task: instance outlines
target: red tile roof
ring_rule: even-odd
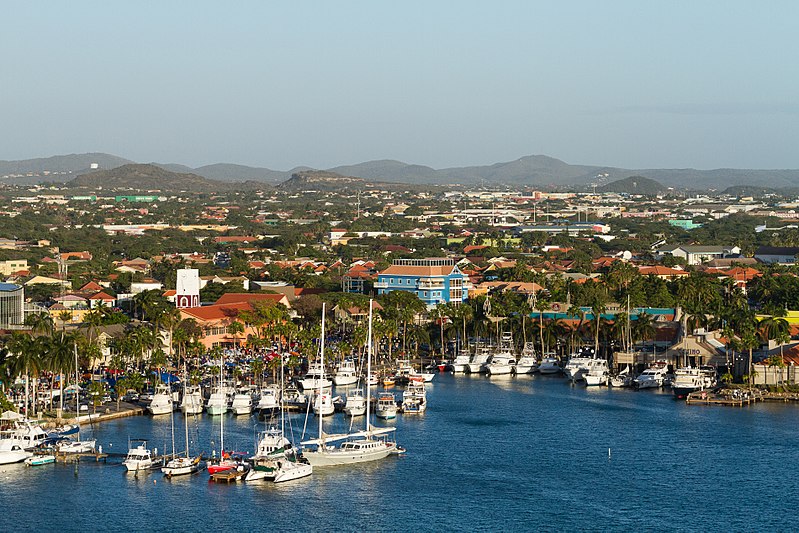
[[[215,303],[215,305],[225,305],[241,303],[245,303],[249,305],[250,302],[261,301],[287,304],[287,297],[283,294],[261,293],[224,293]]]

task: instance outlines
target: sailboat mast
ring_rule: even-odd
[[[189,442],[188,419],[188,412],[184,413],[185,429],[186,455],[187,459],[190,457],[189,448]],[[188,394],[188,375],[185,360],[184,361],[184,403]]]
[[[322,306],[321,331],[320,348],[320,366],[319,391],[319,438],[321,442],[323,432],[322,398],[323,392],[323,384],[325,375],[324,370],[325,331],[325,309],[326,305],[323,301]]]
[[[372,318],[373,300],[370,299],[369,304],[368,324],[367,345],[367,370],[366,389],[366,416],[365,429],[368,433],[370,426],[370,406],[371,400],[369,379],[371,376],[371,365],[372,343]]]
[[[285,381],[284,376],[284,361],[283,354],[280,355],[281,361],[281,372],[280,376],[281,381],[280,388],[280,396],[279,403],[280,401],[281,423],[281,434],[285,437],[285,422],[284,399],[284,385]]]
[[[76,408],[76,421],[78,430],[77,431],[77,440],[80,441],[80,423],[79,419],[80,417],[79,394],[78,390],[79,388],[79,371],[78,362],[77,343],[74,343],[73,348],[74,346],[75,372],[75,377],[76,381],[75,386]]]
[[[219,393],[226,405],[227,400],[226,395],[224,391],[223,378],[223,368],[224,358],[222,353],[220,351],[220,366],[219,389]],[[225,410],[223,410],[220,417],[220,441],[221,445],[220,460],[222,459],[222,455],[224,455],[224,420]]]

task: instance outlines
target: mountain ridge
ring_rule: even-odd
[[[514,160],[490,164],[437,169],[390,159],[375,160],[321,170],[371,181],[398,183],[440,185],[452,184],[497,186],[502,185],[581,190],[637,175],[660,182],[664,186],[685,189],[723,189],[736,185],[749,185],[773,188],[799,188],[799,169],[720,169],[702,170],[689,168],[669,169],[638,169],[593,165],[574,165],[547,155],[529,155]],[[106,170],[134,162],[116,155],[99,153],[61,155],[34,159],[0,162],[0,182],[22,184],[61,181],[89,170],[92,164],[97,164],[99,170]],[[253,181],[276,185],[291,178],[294,173],[316,170],[302,165],[286,171],[243,165],[220,163],[193,168],[175,163],[151,163],[172,172],[194,174],[209,179],[227,183]]]

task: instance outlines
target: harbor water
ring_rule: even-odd
[[[321,530],[326,531],[541,530],[650,530],[683,531],[794,530],[799,484],[796,467],[799,456],[799,406],[763,403],[741,408],[685,405],[666,392],[574,387],[560,377],[494,377],[438,375],[428,386],[428,411],[421,415],[399,415],[395,421],[397,442],[408,449],[406,455],[360,465],[315,469],[313,476],[283,484],[263,483],[210,484],[207,473],[168,480],[159,473],[127,473],[116,457],[104,463],[57,464],[30,468],[23,465],[0,466],[0,531],[275,531]],[[129,438],[147,438],[160,453],[171,448],[170,416],[143,416],[111,421],[83,429],[110,453],[125,453]],[[265,425],[256,418],[227,415],[225,419],[225,448],[253,452],[255,433]],[[219,417],[190,418],[191,451],[219,452]],[[176,447],[183,449],[183,415],[175,413]],[[291,416],[297,443],[304,416]],[[318,430],[317,418],[310,416],[307,431],[313,436]],[[324,423],[344,425],[344,416],[338,413]]]

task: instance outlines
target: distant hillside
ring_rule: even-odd
[[[365,179],[341,175],[337,173],[326,171],[315,171],[303,171],[292,174],[291,178],[277,185],[277,189],[288,191],[312,190],[325,191],[341,190],[347,188],[357,188],[361,189],[365,188],[367,183]]]
[[[47,182],[63,182],[89,170],[93,164],[98,165],[98,169],[109,169],[133,162],[110,154],[98,153],[60,155],[51,157],[12,161],[0,161],[0,178],[9,183],[23,185],[29,185]]]
[[[154,165],[146,164],[128,164],[113,169],[93,172],[81,175],[68,182],[69,186],[88,188],[173,191],[208,192],[216,192],[230,189],[231,184],[208,179],[195,174],[173,172]],[[241,183],[236,185],[242,189],[253,189],[253,183]]]
[[[619,180],[617,180],[597,188],[597,192],[611,192],[631,194],[650,195],[655,195],[663,193],[667,191],[667,187],[656,181],[642,176],[632,176]]]
[[[720,194],[731,196],[742,197],[752,196],[750,197],[761,197],[769,195],[777,195],[788,194],[787,189],[777,189],[768,187],[764,187],[747,185],[737,185],[726,188]]]
[[[332,168],[328,172],[347,177],[364,179],[369,182],[392,183],[424,185],[458,184],[495,186],[502,185],[568,190],[584,190],[587,185],[595,183],[599,186],[634,175],[645,176],[660,183],[664,187],[695,190],[721,190],[734,185],[745,185],[782,189],[799,187],[799,170],[695,169],[650,169],[640,170],[601,166],[575,165],[544,155],[531,155],[512,161],[489,165],[438,169],[391,160],[379,160]],[[107,170],[133,162],[110,154],[88,153],[18,161],[0,161],[0,179],[9,184],[28,184],[66,180],[73,176],[86,173],[93,162]],[[293,175],[312,171],[307,167],[301,166],[289,171],[229,164],[214,164],[193,169],[185,165],[151,163],[172,172],[197,175],[208,179],[229,182],[255,181],[274,184],[290,180]]]

